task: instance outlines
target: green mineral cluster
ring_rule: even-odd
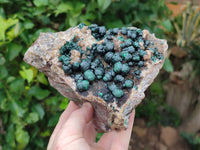
[[[141,69],[145,67],[144,56],[147,55],[147,48],[153,51],[153,54],[151,58],[154,62],[160,59],[163,59],[163,55],[158,52],[156,48],[151,48],[148,46],[152,43],[149,41],[144,39],[142,30],[138,29],[132,29],[124,27],[120,28],[116,28],[107,30],[106,27],[94,24],[87,26],[82,23],[77,26],[81,30],[85,25],[89,31],[90,30],[93,37],[98,41],[103,40],[101,44],[94,43],[84,51],[82,49],[78,44],[78,40],[75,35],[71,40],[66,42],[60,49],[60,54],[59,61],[62,62],[64,73],[71,76],[75,81],[77,85],[77,90],[80,92],[86,92],[94,82],[103,81],[105,84],[104,90],[97,91],[97,95],[103,99],[108,102],[114,98],[119,101],[125,94],[125,91],[129,91],[131,88],[135,88],[137,91],[137,88],[134,84],[135,80],[140,80]],[[81,55],[80,61],[78,61],[71,63],[71,50],[77,50]],[[120,47],[115,47],[113,39],[121,41]],[[140,44],[140,43],[143,43],[143,49]],[[82,58],[83,54],[87,57]],[[120,51],[116,51],[116,49],[121,49]]]

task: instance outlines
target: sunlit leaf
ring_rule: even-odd
[[[168,72],[173,72],[174,68],[173,70],[173,66],[170,60],[169,59],[165,59],[164,66],[163,64],[163,69],[164,69]]]
[[[24,23],[24,27],[27,29],[32,29],[34,27],[34,23],[29,20],[26,20]]]
[[[19,35],[22,30],[20,27],[19,23],[16,23],[16,25],[8,31],[7,32],[6,34],[8,40],[9,39],[10,42],[12,40]]]
[[[78,22],[76,18],[69,18],[69,25],[72,26],[76,26]]]
[[[34,73],[32,69],[25,69],[24,65],[22,68],[23,69],[19,71],[20,75],[30,83],[33,79],[34,75]]]
[[[30,137],[27,131],[24,130],[20,128],[17,128],[16,133],[15,131],[16,141],[20,144],[17,146],[21,149],[24,149],[25,147],[29,142]]]
[[[44,6],[48,5],[48,0],[33,0],[33,2],[37,7]]]
[[[161,24],[168,32],[171,32],[173,30],[173,26],[170,20],[168,19],[166,21],[165,19],[162,23],[161,21]]]
[[[41,83],[45,85],[48,85],[48,82],[44,74],[43,73],[39,73],[37,76],[37,80]]]
[[[63,99],[60,105],[59,104],[60,109],[64,110],[65,109],[66,109],[69,103],[69,101],[66,97],[64,100]]]
[[[38,113],[34,112],[30,112],[32,113],[29,113],[25,120],[28,124],[31,124],[37,122],[39,120],[39,116]]]
[[[10,19],[12,18],[7,19],[7,20],[2,18],[2,16],[0,16],[0,24],[1,22],[0,29],[0,40],[5,40],[5,34],[7,29],[16,24],[17,24],[18,20],[16,19]]]
[[[60,6],[59,4],[55,10],[55,14],[57,17],[57,15],[62,13],[66,13],[70,10],[73,10],[73,6],[71,2],[64,2],[66,3],[61,3]]]
[[[50,136],[50,132],[51,131],[47,130],[45,131],[41,133],[40,132],[40,136],[44,138],[45,137],[46,137]]]
[[[101,11],[103,12],[108,8],[112,1],[113,0],[98,0],[98,5]]]

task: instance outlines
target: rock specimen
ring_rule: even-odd
[[[42,72],[47,75],[50,84],[60,92],[64,96],[72,100],[79,105],[87,101],[93,105],[95,111],[94,116],[94,122],[98,132],[107,132],[111,130],[119,130],[126,129],[128,125],[129,117],[132,111],[141,101],[145,97],[144,92],[149,85],[153,82],[164,62],[167,52],[167,45],[166,40],[157,39],[153,34],[151,34],[146,30],[142,30],[132,27],[128,28],[124,27],[120,29],[116,28],[107,30],[104,26],[98,26],[94,24],[87,26],[81,24],[76,27],[69,28],[67,31],[54,33],[41,33],[39,37],[25,54],[24,61],[37,68]]]

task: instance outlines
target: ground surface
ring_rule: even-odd
[[[182,138],[176,129],[172,127],[155,126],[151,127],[147,127],[146,123],[144,120],[144,119],[137,118],[135,120],[130,143],[129,150],[191,150],[187,144]]]

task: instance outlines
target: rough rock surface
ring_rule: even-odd
[[[98,82],[92,85],[87,95],[82,93],[78,92],[74,79],[64,73],[61,62],[59,62],[58,58],[60,55],[59,49],[67,42],[65,41],[70,41],[75,35],[81,39],[78,44],[84,50],[89,47],[94,43],[100,43],[103,41],[97,41],[91,34],[91,30],[87,30],[87,25],[82,28],[74,27],[68,29],[67,31],[54,33],[41,33],[39,37],[32,45],[25,54],[24,61],[31,65],[35,67],[45,74],[48,78],[50,85],[57,89],[63,96],[67,97],[72,100],[79,105],[82,105],[85,101],[90,102],[93,106],[95,111],[93,120],[96,126],[97,132],[107,132],[111,130],[119,130],[126,129],[128,125],[129,118],[132,111],[141,101],[145,97],[144,93],[147,88],[153,81],[159,72],[164,62],[164,59],[155,61],[151,60],[151,54],[150,50],[146,50],[148,54],[146,59],[149,59],[146,63],[144,68],[140,74],[141,78],[137,83],[137,88],[132,88],[127,95],[124,102],[119,106],[116,101],[110,103],[106,103],[103,99],[93,94],[94,91],[101,87],[104,82]],[[158,39],[153,35],[155,34],[150,34],[147,30],[143,30],[143,38],[149,41],[154,44],[148,48],[157,47],[158,52],[162,53],[165,59],[167,54],[167,50],[168,46],[166,40]],[[114,51],[120,51],[120,47],[119,49]]]

